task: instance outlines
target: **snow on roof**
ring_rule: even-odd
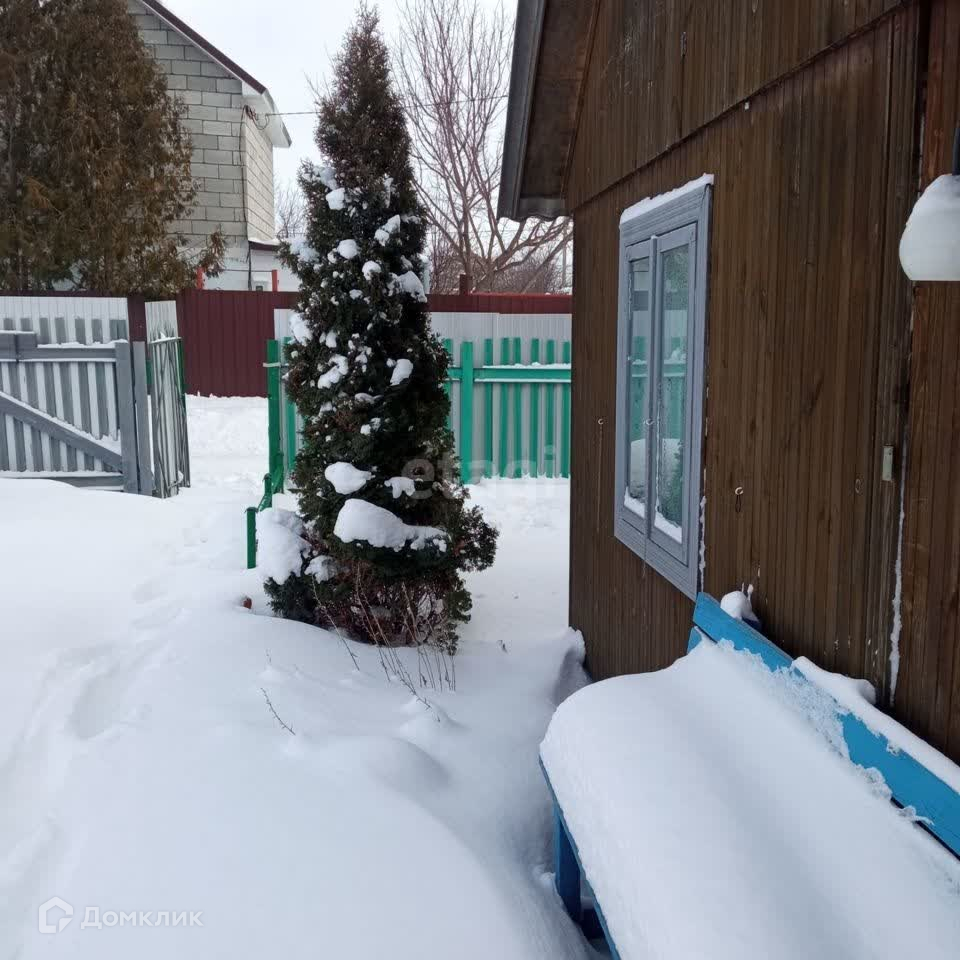
[[[580,690],[558,708],[541,748],[542,760],[622,960],[668,955],[676,960],[837,957],[854,960],[884,956],[955,958],[960,935],[960,863],[889,802],[884,785],[847,759],[834,701],[823,691],[788,672],[770,673],[754,656],[705,642],[664,671],[611,679]]]
[[[200,49],[244,85],[244,94],[260,99],[269,121],[265,130],[275,147],[287,148],[291,146],[292,140],[279,114],[276,104],[266,86],[241,67],[212,43],[192,28],[165,6],[157,0],[138,0],[143,6],[195,46]]]

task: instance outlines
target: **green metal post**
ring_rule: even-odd
[[[540,418],[540,398],[541,388],[538,383],[530,383],[530,404],[529,461],[532,476],[536,477],[540,475],[539,422]],[[530,365],[539,364],[540,358],[540,342],[539,338],[533,338],[530,347]]]
[[[280,343],[276,340],[268,340],[266,353],[267,359],[268,428],[269,452],[269,473],[273,474],[280,465],[282,470],[283,454],[281,440],[280,379]]]
[[[256,567],[257,561],[257,549],[256,526],[257,509],[253,507],[246,508],[246,535],[247,557],[247,568],[252,569]]]
[[[544,459],[545,475],[549,478],[554,477],[556,465],[555,436],[555,400],[556,388],[553,384],[549,384],[546,389],[545,410],[545,446]],[[556,363],[556,342],[550,339],[546,344],[546,353],[545,362],[549,365]]]
[[[493,383],[488,383],[483,386],[484,400],[484,454],[483,477],[491,477],[493,473]],[[493,363],[493,354],[494,348],[492,339],[485,339],[483,363],[486,367]]]
[[[507,477],[507,468],[509,433],[508,406],[508,397],[510,388],[504,383],[500,383],[499,388],[500,407],[499,414],[498,473],[500,477]],[[501,365],[507,365],[510,361],[510,339],[505,337],[501,339]]]
[[[513,403],[514,435],[513,454],[514,468],[512,474],[514,478],[522,477],[522,385],[518,383],[512,387],[513,393]],[[513,340],[513,362],[516,366],[522,363],[522,339],[516,336]]]
[[[272,507],[273,496],[275,488],[275,474],[266,474],[264,477],[264,494],[260,506],[260,510],[267,509]]]
[[[447,396],[448,402],[452,403],[452,380],[448,370],[448,375],[443,384],[443,388]],[[452,364],[454,360],[452,352],[452,339],[443,339],[443,346],[448,356],[448,363]],[[448,408],[447,421],[447,425],[448,429],[452,429],[451,413]]]
[[[570,383],[565,383],[561,388],[561,442],[560,475],[569,479],[570,473],[571,418],[571,388]],[[562,353],[562,363],[571,364],[571,347],[570,342],[566,340],[563,344]]]
[[[473,441],[473,402],[474,384],[473,343],[465,340],[461,345],[461,367],[462,371],[460,405],[460,450],[461,478],[463,483],[470,483],[472,479]]]
[[[283,397],[285,411],[285,437],[286,445],[283,479],[284,484],[292,472],[297,454],[297,412],[295,404],[284,390]]]
[[[297,413],[295,405],[287,393],[283,377],[283,366],[281,365],[278,377],[278,385],[283,428],[282,432],[283,452],[283,468],[280,479],[281,486],[275,488],[275,492],[282,492],[288,478],[292,471],[296,457],[297,443]],[[290,337],[286,337],[282,340],[280,355],[285,356],[284,350],[292,341]]]

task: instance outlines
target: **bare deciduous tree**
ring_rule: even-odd
[[[554,291],[565,286],[559,261],[573,234],[569,220],[546,221],[530,219],[519,224],[499,219],[496,212],[503,152],[503,133],[513,28],[501,5],[490,13],[480,9],[476,0],[407,0],[396,64],[414,146],[413,156],[420,194],[430,221],[431,286],[435,292],[455,292],[461,273],[469,276],[472,290]]]
[[[298,184],[292,181],[282,182],[275,180],[275,211],[276,233],[278,239],[287,240],[303,235],[306,228],[306,205],[304,196]]]

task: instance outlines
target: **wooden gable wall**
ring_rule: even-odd
[[[581,97],[578,133],[567,184],[568,205],[572,209],[633,172],[730,109],[873,23],[877,18],[902,5],[902,0],[637,0],[597,0],[586,82]]]
[[[812,2],[801,18],[794,3],[626,3],[601,0],[568,189],[575,215],[573,487],[571,521],[571,623],[585,632],[589,666],[596,677],[665,667],[683,652],[693,604],[613,537],[618,221],[623,208],[708,172],[715,175],[709,279],[705,471],[705,589],[716,595],[750,581],[769,632],[792,655],[806,654],[825,668],[871,679],[889,705],[892,683],[890,649],[910,369],[911,288],[899,267],[896,248],[916,191],[919,86],[926,50],[926,4]],[[902,644],[905,661],[894,703],[896,715],[917,720],[916,729],[960,759],[960,740],[919,714],[960,712],[956,683],[943,670],[944,657],[958,657],[956,587],[960,550],[960,510],[947,527],[906,525],[904,575],[921,579],[932,596],[953,576],[953,604],[937,622],[953,634],[942,642],[913,624],[927,615],[906,604]],[[687,24],[687,63],[708,59],[685,77],[669,111],[654,110],[652,90],[667,82],[663,53],[682,22]],[[955,496],[960,460],[960,396],[949,395],[953,434],[927,423],[951,471],[941,479],[940,497]],[[950,354],[932,343],[921,363],[950,384],[956,382],[960,337],[951,329]],[[623,57],[627,18],[661,17],[657,44],[634,29],[646,52]],[[728,42],[707,42],[720,28],[713,7],[735,8]],[[885,445],[895,447],[894,481],[881,479]],[[930,483],[919,478],[906,499],[927,497]]]
[[[909,431],[909,453],[904,510],[902,603],[903,621],[899,644],[901,663],[894,702],[899,715],[915,731],[960,760],[960,542],[960,283],[918,284],[913,317]],[[927,106],[925,115],[922,181],[924,185],[950,169],[954,130],[960,119],[960,4],[953,0],[937,0],[931,6]]]

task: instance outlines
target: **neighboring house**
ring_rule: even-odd
[[[807,655],[822,667],[874,682],[880,705],[960,761],[960,284],[909,283],[898,262],[898,243],[920,186],[949,171],[954,128],[960,116],[960,24],[956,0],[810,0],[809,4],[703,0],[636,2],[519,0],[499,213],[509,217],[570,215],[575,219],[570,619],[585,637],[589,668],[595,677],[666,667],[685,651],[696,591],[720,595],[745,583],[755,586],[754,602],[769,635],[792,655]]]
[[[201,245],[219,226],[228,243],[224,274],[205,283],[210,288],[271,290],[272,271],[281,269],[276,257],[274,206],[273,150],[289,148],[292,142],[268,89],[160,3],[150,0],[127,0],[146,46],[166,73],[169,92],[183,101],[186,108],[184,123],[193,141],[192,173],[200,186],[197,205],[189,220],[174,225],[192,244]]]

